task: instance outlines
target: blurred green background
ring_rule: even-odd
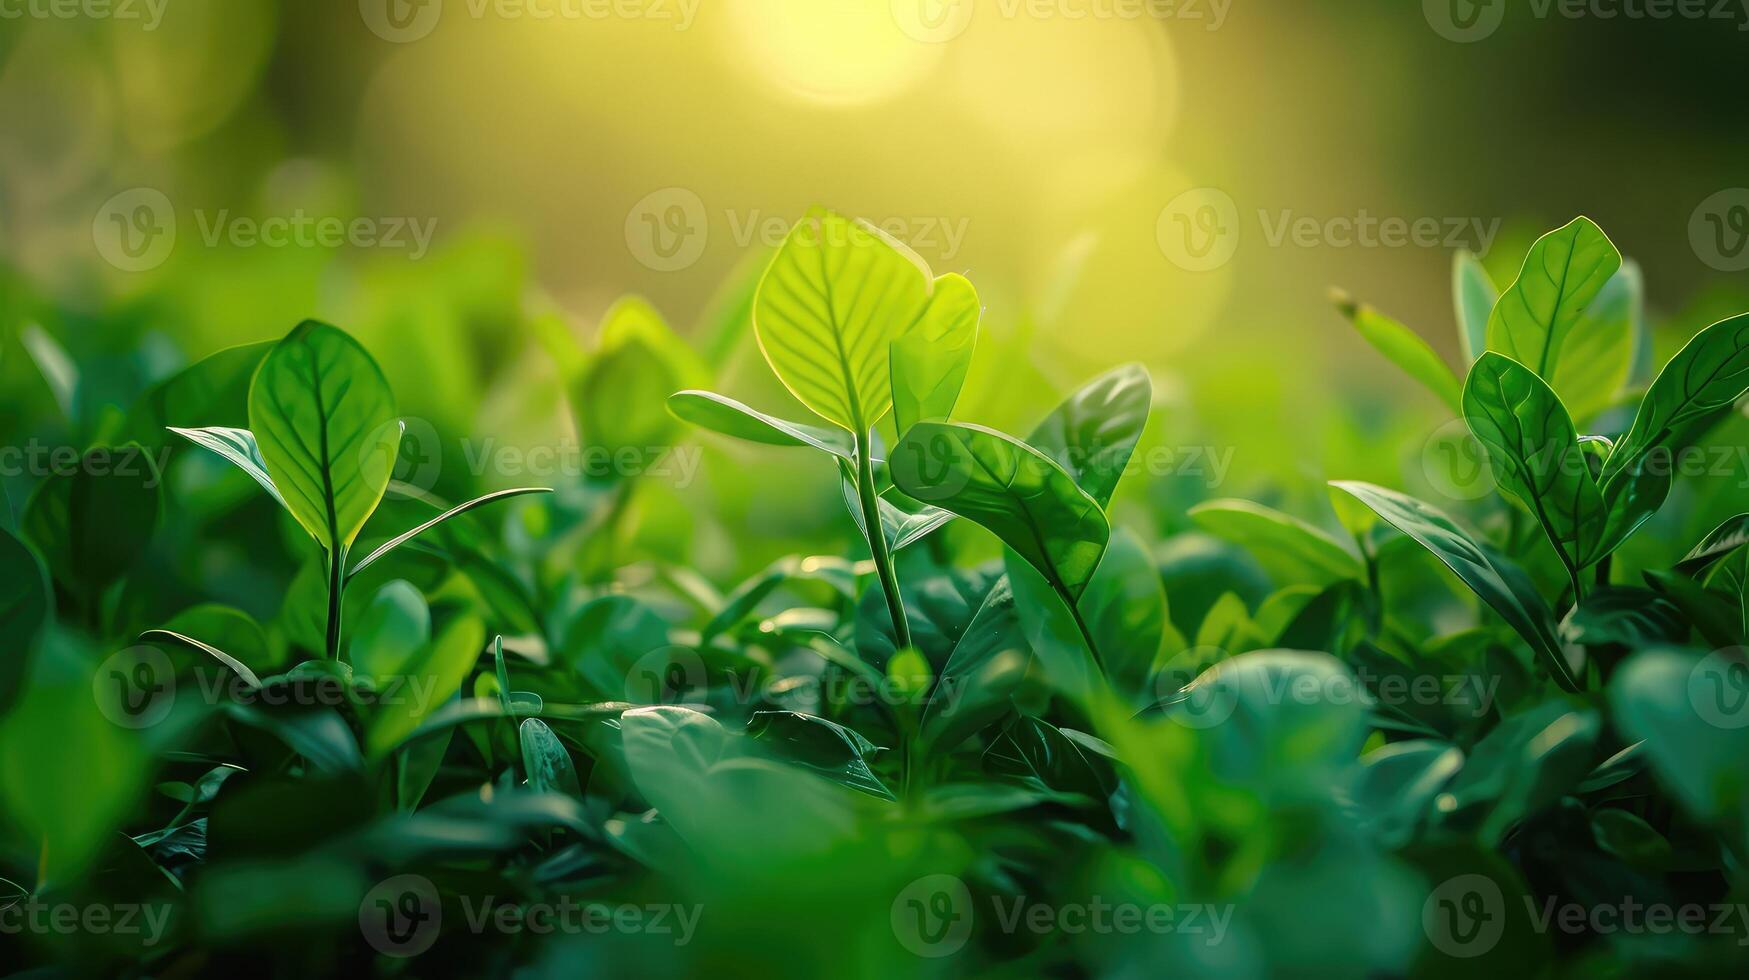
[[[42,320],[87,368],[83,396],[122,406],[154,379],[222,347],[277,337],[307,315],[353,330],[385,365],[407,415],[428,422],[436,490],[519,480],[475,465],[483,436],[517,447],[566,446],[578,437],[562,399],[562,365],[586,354],[601,316],[623,293],[643,295],[717,367],[713,386],[769,410],[791,410],[738,321],[747,274],[805,206],[818,202],[887,226],[940,271],[967,272],[989,308],[962,418],[1024,431],[1058,392],[1112,364],[1142,360],[1157,381],[1156,471],[1126,483],[1119,514],[1164,533],[1183,504],[1209,496],[1256,496],[1320,519],[1325,478],[1354,477],[1423,489],[1425,448],[1449,416],[1375,354],[1330,310],[1325,290],[1339,284],[1412,325],[1449,357],[1457,352],[1449,285],[1454,247],[1478,250],[1504,286],[1533,235],[1585,212],[1643,265],[1661,352],[1741,303],[1744,274],[1692,232],[1737,203],[1749,106],[1740,97],[1749,12],[1696,20],[1539,14],[1534,6],[1387,2],[1037,0],[498,0],[140,0],[105,17],[49,16],[19,0],[0,19],[0,244],[9,332]],[[699,476],[642,496],[641,546],[728,576],[826,534],[850,540],[827,467],[714,443]],[[248,229],[275,218],[347,227],[331,240],[254,241]],[[1366,219],[1429,223],[1430,238],[1385,242]],[[1478,13],[1484,37],[1455,41],[1452,14]],[[755,490],[774,482],[819,489],[775,502]],[[1219,235],[1209,256],[1190,256],[1185,233]],[[1197,207],[1211,199],[1229,206],[1210,227]]]

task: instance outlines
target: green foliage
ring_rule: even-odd
[[[503,485],[472,457],[424,481],[390,479],[395,468],[458,437],[445,419],[403,420],[377,360],[341,329],[307,321],[282,340],[145,369],[125,384],[54,322],[16,345],[41,392],[9,437],[73,440],[77,467],[19,480],[29,498],[0,537],[0,926],[14,901],[168,909],[173,925],[150,945],[0,928],[6,964],[64,974],[185,973],[214,967],[392,976],[460,972],[835,975],[1125,975],[1163,964],[1192,975],[1443,976],[1465,971],[1705,972],[1734,964],[1736,936],[1551,928],[1540,909],[1713,905],[1740,893],[1749,814],[1749,524],[1728,488],[1672,464],[1682,454],[1740,438],[1732,408],[1749,387],[1749,326],[1737,316],[1701,331],[1633,402],[1649,347],[1640,273],[1584,218],[1539,240],[1505,294],[1463,253],[1453,271],[1463,383],[1426,340],[1366,305],[1342,303],[1365,340],[1436,393],[1487,453],[1495,483],[1448,505],[1357,480],[1312,508],[1285,471],[1217,487],[1133,466],[1140,455],[1221,431],[1177,385],[1132,363],[1057,396],[1019,383],[1028,335],[960,275],[940,275],[872,227],[816,209],[774,254],[746,262],[698,333],[684,339],[643,299],[612,303],[592,346],[515,282],[404,285],[392,295],[477,355],[416,392],[426,405],[474,368],[494,380],[442,407],[490,432],[522,410],[611,451],[680,451],[681,422],[764,447],[810,450],[742,466],[713,452],[699,488],[621,474],[564,473],[556,494]],[[706,389],[760,359],[816,419],[792,422]],[[1293,430],[1317,448],[1352,438],[1379,460],[1428,459],[1425,432],[1385,417],[1354,433]],[[609,909],[607,931],[471,928],[487,895],[504,910]],[[1107,908],[1174,917],[1174,928],[1075,930],[1073,915]],[[378,346],[402,394],[444,356]],[[955,416],[1043,418],[1024,439]],[[1491,913],[1474,944],[1454,919],[1476,909]],[[659,907],[670,933],[625,924]],[[481,295],[496,316],[462,330]]]

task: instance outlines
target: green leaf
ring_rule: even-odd
[[[1505,354],[1546,380],[1553,377],[1564,343],[1589,306],[1621,266],[1622,257],[1604,233],[1589,218],[1581,217],[1537,240],[1530,249],[1517,280],[1503,294],[1490,315],[1486,335],[1487,349]]]
[[[1018,619],[1023,634],[1049,685],[1075,703],[1085,706],[1089,704],[1098,685],[1099,657],[1082,630],[1078,615],[1061,591],[1033,566],[1010,548],[1005,557],[1006,576],[1013,590]]]
[[[769,746],[778,756],[824,776],[840,784],[883,799],[894,800],[895,796],[870,769],[866,759],[881,750],[857,731],[822,718],[791,711],[757,711],[748,720],[747,735]]]
[[[650,685],[640,685],[641,678],[634,675],[634,669],[655,671],[667,663],[652,663],[647,658],[668,646],[667,623],[648,606],[630,596],[610,595],[593,600],[582,608],[563,633],[558,649],[561,657],[590,684],[597,694],[612,700],[629,699],[628,694],[652,690]]]
[[[1117,778],[1110,761],[1073,740],[1055,726],[1031,716],[1016,715],[983,753],[985,769],[994,773],[1018,778],[1029,787],[1084,796],[1101,804],[1116,790]]]
[[[1686,640],[1689,626],[1679,607],[1650,589],[1623,587],[1605,587],[1591,592],[1567,614],[1560,627],[1560,635],[1565,642],[1589,646],[1620,644],[1631,649]]]
[[[686,390],[668,396],[668,409],[675,417],[706,429],[746,441],[779,446],[811,446],[847,460],[854,458],[853,438],[842,430],[789,421],[759,412],[731,398],[710,391]]]
[[[1603,500],[1582,456],[1574,424],[1554,391],[1532,371],[1510,358],[1491,351],[1483,355],[1473,367],[1463,393],[1463,414],[1472,433],[1487,448],[1498,482],[1532,511],[1568,569],[1582,569],[1598,558],[1605,517]]]
[[[1168,619],[1168,601],[1163,582],[1145,545],[1133,532],[1123,528],[1115,532],[1090,585],[1078,604],[1101,655],[1109,678],[1115,688],[1128,696],[1143,692],[1161,646]]]
[[[383,697],[368,723],[367,741],[372,757],[379,757],[392,749],[418,728],[425,719],[453,698],[485,649],[485,629],[480,620],[470,615],[453,616],[430,642],[394,676],[399,683],[397,698]]]
[[[755,333],[765,357],[779,379],[809,410],[853,433],[868,432],[893,406],[889,356],[891,342],[912,327],[928,304],[932,279],[926,266],[909,249],[871,226],[816,207],[794,225],[761,281],[754,302]]]
[[[902,434],[918,421],[948,420],[955,406],[972,359],[982,310],[974,286],[962,276],[950,273],[936,279],[928,305],[915,325],[892,342],[891,361],[894,418],[897,431]]]
[[[350,633],[348,658],[356,671],[378,680],[384,680],[403,673],[430,641],[432,624],[430,610],[423,595],[411,583],[394,579],[379,589]]]
[[[1556,635],[1553,614],[1523,571],[1503,558],[1487,550],[1438,509],[1400,493],[1366,483],[1338,481],[1331,485],[1361,500],[1387,522],[1422,545],[1452,571],[1524,638],[1551,674],[1568,690],[1578,690]]]
[[[1749,780],[1743,761],[1749,750],[1749,669],[1742,661],[1717,653],[1704,658],[1685,651],[1657,649],[1642,652],[1623,665],[1611,680],[1609,696],[1616,722],[1627,738],[1644,739],[1644,751],[1656,776],[1692,814],[1741,834]]]
[[[1482,263],[1475,255],[1467,250],[1460,250],[1454,255],[1453,276],[1453,295],[1460,340],[1466,365],[1472,364],[1487,347],[1486,340],[1488,320],[1499,298],[1498,290]]]
[[[908,579],[904,600],[914,646],[937,668],[945,665],[994,584],[999,571],[948,569],[942,574]],[[876,583],[863,591],[857,607],[856,650],[861,659],[877,667],[884,667],[897,648],[891,619],[887,614],[884,596]]]
[[[30,548],[4,529],[0,527],[0,636],[5,638],[5,649],[0,652],[0,714],[9,708],[18,698],[31,654],[40,635],[53,613],[52,595],[43,566]]]
[[[581,798],[583,794],[574,764],[568,752],[549,726],[537,718],[526,718],[521,723],[518,731],[523,762],[529,788],[536,793],[556,793],[574,798]]]
[[[1675,452],[1683,448],[1681,441],[1728,410],[1749,387],[1749,314],[1742,314],[1711,325],[1693,338],[1662,369],[1644,397],[1630,430],[1615,446],[1603,469],[1606,482],[1660,446]]]
[[[1222,499],[1201,503],[1191,508],[1187,515],[1198,525],[1216,536],[1242,546],[1258,560],[1276,581],[1281,583],[1300,582],[1322,585],[1345,579],[1365,580],[1366,572],[1360,561],[1350,550],[1329,534],[1295,517],[1253,502],[1241,499]]]
[[[1435,798],[1464,764],[1464,752],[1448,743],[1432,740],[1412,740],[1394,743],[1367,754],[1362,760],[1363,767],[1353,796],[1365,821],[1372,826],[1381,843],[1388,847],[1398,847],[1412,840],[1420,826],[1429,820]]]
[[[149,545],[160,516],[160,475],[150,455],[135,444],[117,449],[99,448],[86,452],[74,470],[50,475],[32,496],[21,521],[22,536],[44,557],[55,581],[93,605],[104,590],[129,570]]]
[[[1152,401],[1152,385],[1145,368],[1132,363],[1107,372],[1074,392],[1037,426],[1026,442],[1061,465],[1101,508],[1107,506],[1146,425]]]
[[[1353,325],[1369,345],[1437,396],[1455,413],[1461,412],[1459,382],[1451,369],[1423,338],[1398,321],[1363,303],[1358,303],[1343,291],[1333,290],[1332,299],[1338,309]]]
[[[693,351],[671,329],[652,305],[640,297],[628,296],[615,303],[604,316],[595,357],[587,363],[571,392],[580,433],[587,444],[617,456],[622,451],[644,452],[669,443],[674,424],[662,401],[672,392],[702,382],[707,372]]]
[[[1696,577],[1717,561],[1744,544],[1749,544],[1749,512],[1729,518],[1711,531],[1675,566],[1675,570],[1691,577]]]
[[[895,483],[907,494],[981,524],[1026,559],[1069,603],[1077,602],[1092,578],[1109,539],[1109,523],[1097,502],[1080,488],[1056,462],[1026,444],[991,429],[963,424],[930,422],[916,424],[895,447],[891,467]]]
[[[273,345],[270,341],[225,349],[212,354],[148,389],[130,416],[130,435],[144,444],[157,444],[166,428],[214,426],[233,427],[247,425],[249,387],[261,361]]]
[[[193,428],[170,427],[170,430],[194,443],[219,455],[238,467],[260,485],[283,507],[288,505],[268,473],[254,435],[248,429],[217,427]]]
[[[948,750],[1007,712],[1011,695],[1022,682],[1031,659],[1016,608],[1015,593],[1007,577],[997,578],[961,635],[945,665],[939,672],[934,694],[924,708],[921,725],[923,745]]]
[[[1638,265],[1628,261],[1615,273],[1587,307],[1572,330],[1550,383],[1575,420],[1590,419],[1616,402],[1617,395],[1627,383],[1634,356],[1645,286]]]
[[[380,546],[355,565],[346,575],[349,580],[391,552],[422,534],[457,517],[491,503],[520,496],[554,492],[548,488],[517,488],[490,493],[456,506],[394,538]]]
[[[257,440],[266,469],[294,518],[330,552],[349,547],[383,498],[395,463],[401,435],[393,395],[378,365],[358,343],[336,327],[305,320],[272,349],[262,363],[250,391],[250,428]]]
[[[1592,750],[1600,727],[1595,711],[1573,710],[1565,701],[1552,700],[1504,721],[1473,747],[1464,766],[1438,804],[1446,819],[1475,829],[1485,845],[1494,846],[1516,822],[1543,809],[1573,790],[1592,770]]]
[[[1739,608],[1732,598],[1676,573],[1648,570],[1642,574],[1651,586],[1680,609],[1702,638],[1716,647],[1730,647],[1744,643],[1746,639]]]

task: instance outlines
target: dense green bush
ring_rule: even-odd
[[[1207,499],[1149,526],[1183,529],[1164,541],[1117,519],[1113,496],[1141,459],[1155,394],[1143,367],[1119,366],[1037,413],[1024,438],[955,418],[984,315],[976,289],[866,225],[815,210],[690,345],[639,299],[617,303],[587,352],[546,313],[491,299],[537,347],[584,440],[551,487],[503,486],[509,458],[470,442],[470,474],[432,462],[454,429],[443,402],[477,392],[417,390],[424,416],[403,415],[389,377],[407,379],[417,344],[367,349],[340,327],[305,321],[276,343],[229,349],[168,374],[139,352],[66,352],[78,325],[6,278],[4,375],[9,509],[0,538],[1,963],[82,973],[172,976],[254,973],[729,975],[1439,975],[1461,971],[1708,972],[1742,964],[1749,928],[1739,866],[1749,839],[1749,513],[1689,541],[1656,520],[1749,386],[1749,314],[1707,326],[1659,368],[1647,339],[1638,271],[1583,217],[1537,241],[1504,292],[1470,256],[1457,259],[1462,377],[1407,327],[1342,295],[1337,303],[1366,339],[1464,420],[1422,456],[1460,514],[1368,482],[1334,483],[1332,521],[1241,499]],[[858,546],[799,549],[726,589],[699,571],[709,535],[657,476],[701,428],[713,447],[694,477],[746,483],[763,510],[725,503],[724,521],[756,555],[829,506],[766,461],[788,453],[836,475]],[[727,352],[752,344],[810,419],[782,418],[701,386],[723,376]]]

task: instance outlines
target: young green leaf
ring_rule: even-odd
[[[537,793],[556,793],[575,798],[582,798],[582,792],[577,773],[569,753],[548,725],[536,718],[525,718],[519,726],[519,739],[529,789]]]
[[[970,365],[977,338],[981,310],[974,286],[961,275],[947,274],[936,279],[928,304],[918,322],[891,343],[892,386],[895,424],[901,435],[918,421],[945,420],[951,415]]]
[[[1681,448],[1678,444],[1694,427],[1704,425],[1728,409],[1749,387],[1749,314],[1743,314],[1718,322],[1700,332],[1669,361],[1647,391],[1630,430],[1615,446],[1602,470],[1606,481],[1655,448],[1666,446],[1674,452]]]
[[[1545,235],[1532,245],[1517,280],[1505,291],[1489,317],[1486,337],[1488,350],[1502,352],[1546,380],[1553,377],[1565,341],[1592,302],[1623,263],[1619,252],[1597,225],[1583,215],[1563,227]]]
[[[1146,425],[1152,399],[1152,385],[1144,367],[1131,363],[1107,372],[1074,392],[1040,423],[1027,440],[1035,449],[1056,461],[1102,508],[1107,506]]]
[[[1401,323],[1366,304],[1357,302],[1342,290],[1332,290],[1331,297],[1338,310],[1351,322],[1368,344],[1437,396],[1455,413],[1461,412],[1459,383],[1451,369],[1424,339]]]
[[[916,323],[929,301],[931,277],[926,266],[909,249],[872,227],[817,207],[809,211],[793,228],[759,284],[754,306],[755,335],[771,368],[799,401],[823,418],[854,433],[867,433],[893,406],[889,356],[891,342]]]
[[[1643,278],[1636,263],[1625,262],[1583,312],[1569,336],[1549,384],[1560,397],[1576,421],[1588,419],[1614,404],[1627,382],[1634,357],[1643,300]]]
[[[336,327],[305,320],[271,350],[258,371],[250,392],[250,425],[273,486],[278,488],[289,511],[308,532],[330,552],[349,548],[387,490],[401,438],[394,398],[378,365],[358,343]]]
[[[663,409],[662,401],[669,393],[701,383],[708,374],[699,359],[646,300],[631,295],[616,302],[603,319],[596,356],[585,366],[571,393],[579,431],[588,444],[615,455],[625,450],[641,451],[670,442],[673,417]]]
[[[383,544],[357,563],[347,574],[347,578],[351,579],[386,555],[422,534],[450,520],[491,503],[520,496],[554,492],[549,488],[516,488],[487,494],[454,507]]]
[[[288,505],[267,471],[254,435],[247,429],[219,427],[191,428],[169,427],[171,431],[200,446],[214,452],[235,465],[254,480],[282,506]]]
[[[1484,548],[1438,509],[1392,490],[1360,482],[1336,481],[1332,485],[1362,501],[1398,530],[1417,541],[1441,561],[1521,635],[1559,683],[1568,690],[1579,689],[1557,639],[1553,614],[1521,569]]]
[[[1602,496],[1581,455],[1576,429],[1560,399],[1540,377],[1509,357],[1491,351],[1483,355],[1473,367],[1463,393],[1463,412],[1470,430],[1487,449],[1499,484],[1531,509],[1569,570],[1582,569],[1598,557],[1595,550],[1602,537],[1605,514]]]
[[[1076,602],[1094,575],[1109,538],[1109,524],[1097,502],[1079,487],[1057,463],[1033,448],[997,431],[973,425],[928,422],[915,425],[895,448],[891,466],[894,482],[906,493],[982,525],[1026,559],[1071,603]]]
[[[707,391],[685,390],[668,397],[668,410],[677,418],[706,429],[746,441],[779,446],[811,446],[846,460],[854,457],[854,440],[840,429],[793,422],[762,413],[726,396]]]
[[[1324,585],[1343,579],[1365,580],[1365,567],[1350,550],[1324,531],[1288,514],[1243,499],[1222,499],[1204,502],[1191,508],[1187,514],[1196,524],[1214,535],[1245,547],[1279,583],[1297,582]]]
[[[1486,338],[1488,321],[1499,297],[1498,289],[1479,259],[1467,250],[1460,250],[1454,255],[1453,274],[1453,299],[1465,364],[1472,364],[1487,349]]]

